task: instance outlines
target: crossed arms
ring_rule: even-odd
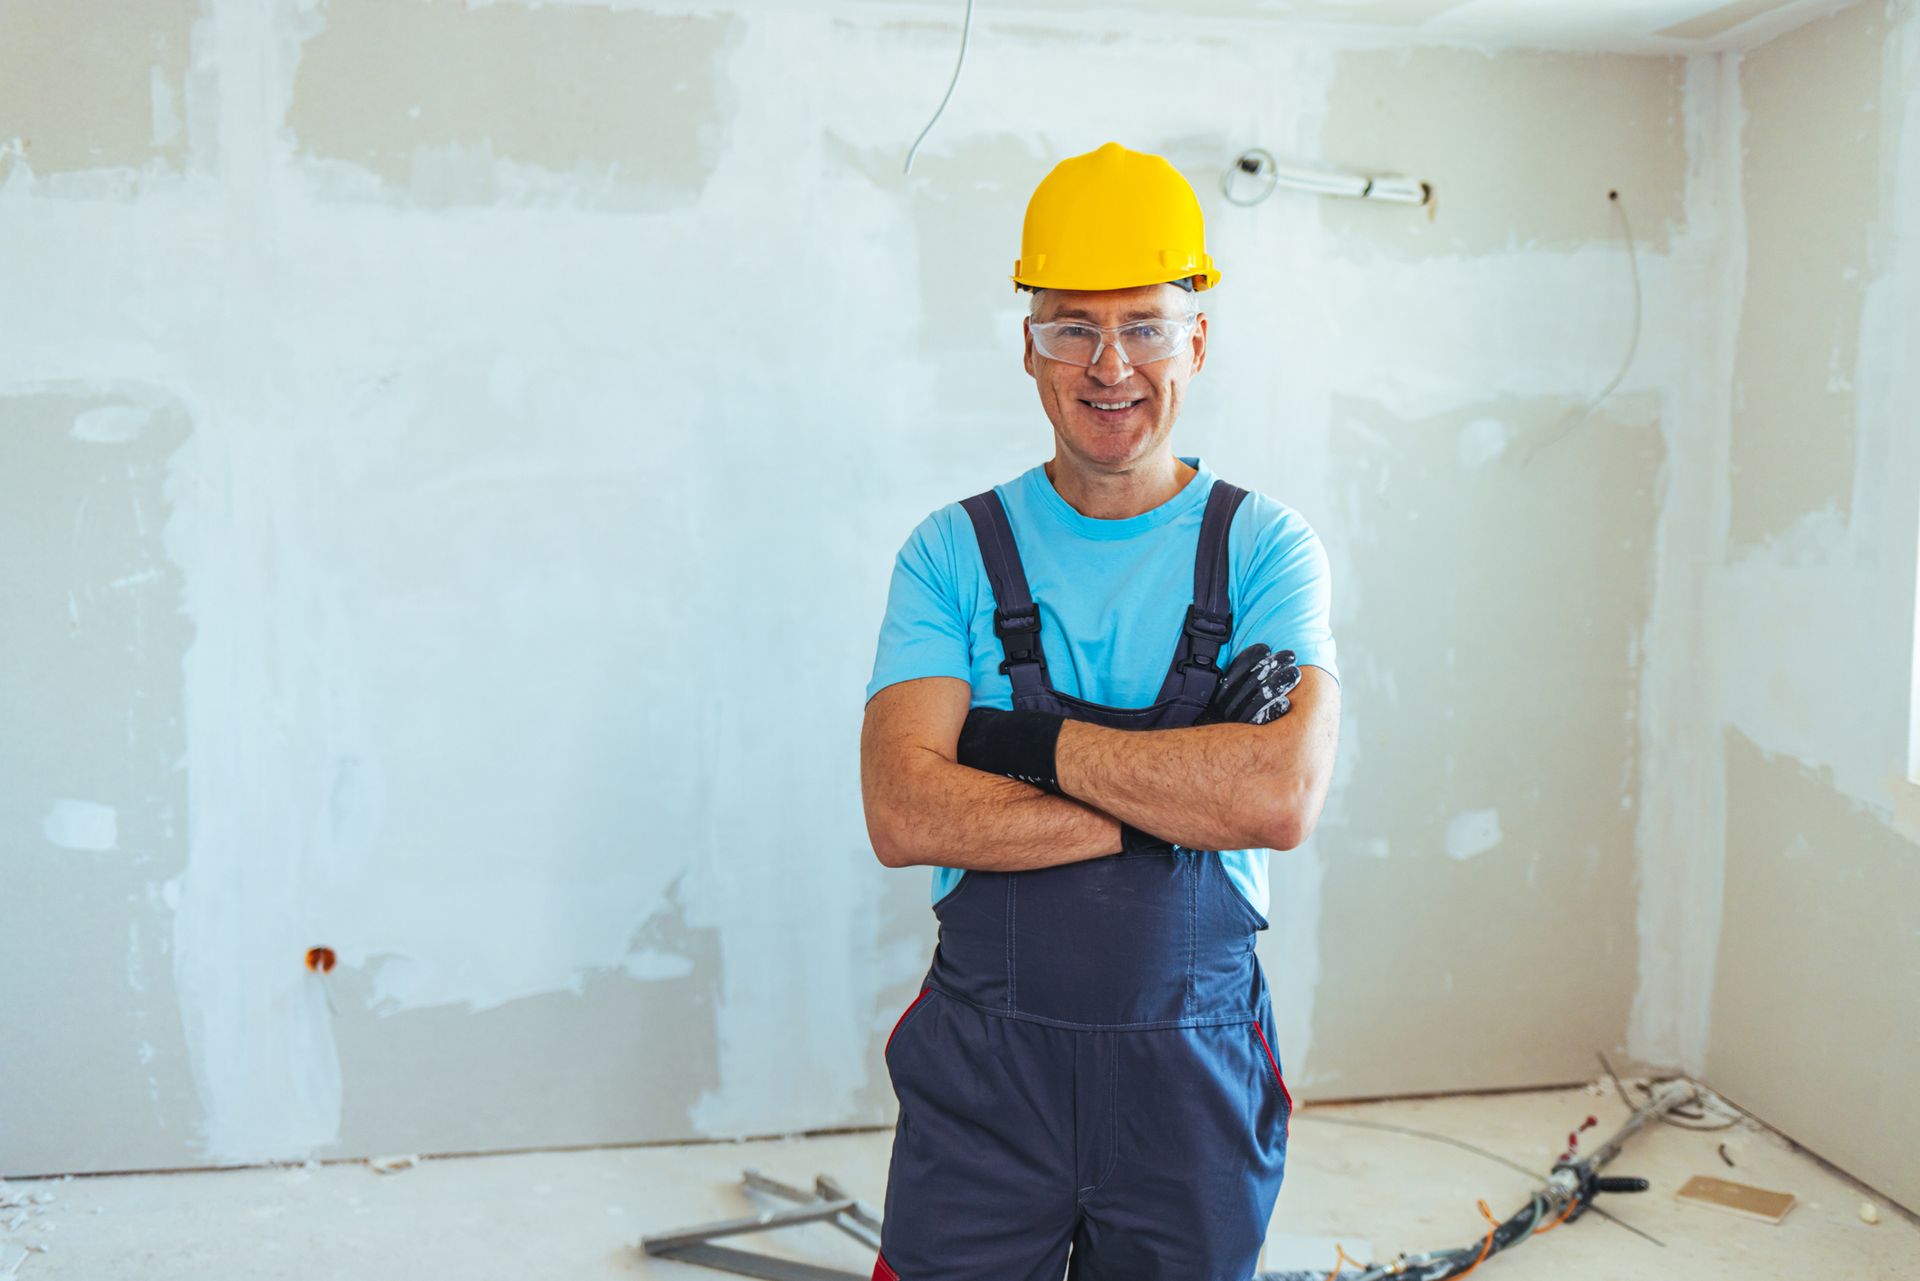
[[[1122,821],[1190,849],[1294,848],[1311,833],[1325,801],[1335,757],[1339,714],[1339,684],[1321,668],[1304,665],[1287,714],[1264,725],[1230,723],[1151,731],[1116,730],[1071,720],[1063,726],[1055,752],[1062,796],[956,763],[957,741],[972,701],[966,681],[932,676],[882,688],[867,704],[861,742],[862,791],[868,830],[879,861],[889,867],[928,865],[999,871],[1030,870],[1119,852]]]

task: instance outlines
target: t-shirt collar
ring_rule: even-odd
[[[1131,517],[1116,519],[1089,517],[1076,510],[1056,491],[1043,466],[1038,464],[1022,477],[1032,501],[1049,512],[1080,536],[1093,539],[1115,540],[1132,538],[1156,529],[1204,503],[1214,479],[1209,469],[1196,457],[1179,456],[1197,471],[1178,492],[1160,505]]]

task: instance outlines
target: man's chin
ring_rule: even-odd
[[[1081,435],[1075,440],[1076,451],[1091,464],[1113,470],[1123,470],[1148,458],[1152,452],[1152,438],[1150,434],[1131,433],[1097,433]]]

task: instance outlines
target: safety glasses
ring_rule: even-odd
[[[1096,326],[1084,320],[1030,321],[1028,325],[1036,350],[1050,360],[1090,367],[1098,362],[1107,346],[1113,346],[1128,367],[1160,361],[1177,353],[1193,331],[1198,317],[1170,317],[1136,321],[1117,327]]]

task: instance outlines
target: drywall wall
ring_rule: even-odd
[[[1338,635],[1344,629],[1341,766],[1313,854],[1276,861],[1276,906],[1313,957],[1277,947],[1287,1010],[1311,1010],[1292,1043],[1311,1048],[1297,1068],[1308,1095],[1343,1097],[1583,1078],[1620,1040],[1630,997],[1638,682],[1667,430],[1661,406],[1688,378],[1669,338],[1677,301],[1669,263],[1693,233],[1683,220],[1685,64],[1675,60],[1388,50],[1339,56],[1315,147],[1329,162],[1417,173],[1440,192],[1432,220],[1367,205],[1323,204],[1282,288],[1303,345],[1277,381],[1289,424],[1325,424]],[[1635,347],[1635,271],[1645,300]],[[1624,385],[1598,399],[1632,352]]]
[[[1920,375],[1920,10],[1869,0],[1738,57],[1725,58],[1745,113],[1738,139],[1745,250],[1734,317],[1729,426],[1720,463],[1722,521],[1707,547],[1702,676],[1696,694],[1720,786],[1702,790],[1724,839],[1725,902],[1711,978],[1704,1069],[1709,1082],[1808,1146],[1912,1207],[1920,1207],[1920,1179],[1911,1155],[1920,1137],[1902,1093],[1920,1074],[1920,792],[1912,777],[1915,575],[1920,529]]]
[[[907,180],[898,164],[953,67],[955,15],[864,4],[813,12],[430,0],[115,11],[111,59],[75,60],[52,0],[9,7],[31,34],[0,46],[1,103],[40,103],[73,76],[99,112],[0,117],[0,556],[1,717],[1,1008],[26,1012],[4,1049],[0,1160],[13,1173],[751,1134],[891,1120],[880,1043],[923,972],[932,938],[925,874],[881,870],[865,844],[854,764],[861,698],[892,551],[925,511],[1031,466],[1049,442],[1017,351],[1020,302],[1007,284],[1024,198],[1054,160],[1114,137],[1173,157],[1201,190],[1225,284],[1207,299],[1215,348],[1179,431],[1182,448],[1301,509],[1331,549],[1346,712],[1339,777],[1313,841],[1276,859],[1267,960],[1289,1078],[1304,1099],[1579,1078],[1624,1038],[1633,992],[1641,713],[1671,458],[1690,440],[1694,312],[1710,235],[1693,225],[1701,84],[1682,60],[1338,44],[1270,24],[981,18],[967,79]],[[1246,146],[1430,180],[1436,208],[1346,206],[1288,193],[1244,210],[1219,197],[1220,172]],[[324,981],[301,963],[315,945],[340,958]]]

